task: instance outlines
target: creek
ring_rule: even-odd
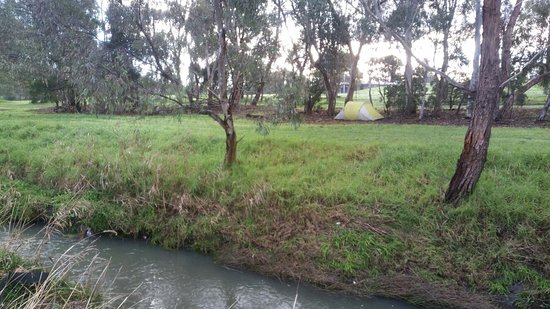
[[[71,274],[77,278],[85,271],[93,277],[101,277],[101,291],[107,298],[118,297],[119,301],[126,299],[121,308],[153,308],[157,309],[172,308],[281,308],[391,308],[402,309],[414,307],[400,301],[381,298],[359,298],[326,291],[301,283],[281,281],[251,272],[233,269],[216,264],[208,257],[189,250],[167,250],[149,244],[145,241],[107,237],[99,237],[93,240],[88,239],[80,240],[57,234],[51,235],[45,242],[39,227],[31,227],[16,238],[12,238],[6,230],[0,231],[0,238],[3,243],[15,248],[17,253],[28,258],[35,256],[37,249],[43,241],[40,251],[40,262],[47,268],[65,252],[74,253],[92,245],[94,254],[89,254],[86,260],[76,265]],[[102,261],[108,261],[108,270],[101,275],[104,268],[100,265],[91,268],[89,264],[102,264]],[[91,259],[95,253],[99,258]]]

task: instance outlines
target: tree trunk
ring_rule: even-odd
[[[412,54],[410,50],[412,47],[412,34],[409,26],[405,34],[405,41],[408,47],[409,47],[406,51],[405,79],[405,101],[404,112],[407,114],[412,114],[416,113],[416,106],[414,102],[413,87],[413,77],[412,58]]]
[[[266,80],[271,72],[271,68],[273,63],[276,59],[277,54],[279,53],[273,53],[270,57],[265,69],[265,70],[266,71],[261,74],[261,79],[256,90],[256,93],[254,98],[252,102],[251,103],[252,106],[256,106],[260,99],[263,95],[264,89],[266,82]],[[275,39],[276,42],[278,42],[279,38],[280,27],[277,27]]]
[[[480,66],[479,61],[481,49],[481,31],[482,23],[483,19],[481,9],[481,0],[475,0],[476,13],[475,26],[475,47],[473,61],[473,69],[469,87],[470,93],[475,93],[478,87]],[[466,111],[466,117],[471,118],[473,114],[475,103],[473,95],[468,97],[468,103]]]
[[[324,84],[326,91],[328,104],[327,113],[328,116],[334,116],[335,114],[335,110],[337,93],[338,89],[337,85],[333,85],[331,81],[331,79],[327,71],[321,66],[316,64],[317,69],[318,69],[322,76]]]
[[[438,84],[435,102],[434,110],[437,114],[442,108],[443,103],[447,100],[448,96],[448,82],[446,78],[440,78]],[[445,73],[447,72],[449,59],[449,52],[448,33],[445,32],[443,42],[443,61],[441,69],[442,72]]]
[[[464,197],[470,194],[474,189],[480,177],[486,161],[493,118],[493,114],[499,98],[499,58],[500,0],[485,0],[483,8],[483,43],[481,53],[481,67],[479,88],[476,95],[476,105],[465,138],[463,151],[457,163],[457,168],[446,193],[445,200],[450,203],[456,204]]]
[[[243,79],[240,73],[237,73],[235,77],[234,78],[232,91],[230,97],[230,101],[232,106],[237,107],[240,105],[240,102],[243,97],[244,80]]]
[[[538,121],[544,121],[545,118],[547,113],[550,106],[550,93],[547,98],[546,102],[544,106],[541,110],[539,114]]]
[[[354,55],[353,52],[352,47],[350,42],[348,45],[348,49],[349,47],[350,54],[352,57],[352,61],[350,73],[350,82],[349,87],[345,101],[345,103],[346,103],[353,100],[354,94],[357,88],[357,81],[358,63],[360,59],[360,54],[364,44],[361,40],[360,45],[357,54]]]
[[[372,106],[374,106],[372,96],[372,80],[373,79],[369,78],[369,90],[368,88],[369,101]]]
[[[79,101],[77,97],[76,91],[72,85],[69,85],[67,90],[65,91],[65,95],[67,104],[67,108],[69,112],[73,113],[75,112],[80,113],[81,111],[81,106]]]
[[[335,116],[335,112],[337,93],[337,87],[332,87],[332,89],[327,90],[327,96],[328,102],[327,115],[330,116]]]
[[[225,161],[224,161],[227,166],[231,166],[233,164],[237,161],[237,135],[234,128],[232,117],[225,119],[225,124],[224,128],[226,135],[226,146]]]
[[[225,28],[223,23],[224,19],[222,7],[223,0],[214,0],[213,3],[214,9],[214,13],[216,22],[218,41],[218,56],[217,60],[218,72],[218,78],[219,90],[222,108],[224,111],[227,110],[228,101],[227,103],[227,89],[226,66],[226,60],[227,48],[226,35]]]
[[[200,79],[198,75],[196,73],[195,75],[195,86],[194,88],[195,102],[197,102],[197,104],[200,104],[200,98],[201,92]]]
[[[424,116],[425,106],[425,104],[427,92],[426,84],[427,86],[429,79],[428,71],[426,70],[424,71],[423,82],[424,88],[421,99],[421,103],[419,115],[419,121],[422,121]]]
[[[512,69],[511,49],[513,44],[513,32],[516,23],[521,11],[523,0],[517,0],[509,19],[503,34],[502,44],[501,61],[501,80],[505,81],[510,77]],[[515,100],[508,97],[503,103],[502,107],[498,110],[497,119],[502,119],[506,116],[511,115],[512,106]]]
[[[390,113],[390,108],[386,103],[386,98],[383,91],[379,80],[377,85],[379,94],[381,99],[384,106],[384,110],[387,115],[391,114]]]
[[[305,114],[310,115],[312,115],[313,111],[313,107],[314,105],[311,94],[310,96],[309,94],[307,100],[306,98],[305,107]]]
[[[223,13],[223,0],[214,0],[213,2],[216,24],[218,35],[218,43],[219,47],[218,56],[218,79],[220,95],[220,103],[223,114],[223,119],[220,119],[217,115],[211,114],[209,115],[213,118],[222,126],[226,134],[226,147],[225,162],[226,166],[230,166],[236,162],[237,158],[237,137],[233,122],[232,113],[233,104],[227,100],[226,58],[227,50]]]
[[[257,106],[258,103],[263,93],[263,90],[265,86],[265,81],[262,80],[258,85],[255,96],[252,101],[251,104],[253,106]]]
[[[191,91],[187,89],[185,92],[190,106],[193,106],[195,101],[194,102],[194,97],[192,92]]]
[[[214,76],[214,71],[215,65],[210,63],[208,60],[209,52],[209,44],[206,44],[206,55],[205,59],[207,59],[206,61],[207,83],[207,106],[211,107],[212,105],[213,107]]]

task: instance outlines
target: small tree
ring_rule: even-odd
[[[391,55],[379,58],[374,58],[369,61],[369,72],[368,72],[371,83],[369,91],[369,96],[372,105],[372,97],[371,90],[373,81],[378,85],[378,91],[384,105],[385,113],[390,114],[392,106],[392,101],[387,100],[385,95],[386,87],[399,83],[402,79],[402,75],[398,71],[402,66],[402,62],[396,57]],[[381,87],[385,84],[385,88]]]
[[[331,116],[335,115],[336,100],[341,73],[345,70],[346,64],[346,55],[343,51],[343,47],[350,41],[349,34],[349,26],[345,18],[338,13],[330,0],[294,0],[292,3],[293,7],[292,12],[296,22],[302,28],[301,38],[304,44],[304,48],[308,54],[309,60],[322,76],[327,95],[328,105],[327,114]]]

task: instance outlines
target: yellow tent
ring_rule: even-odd
[[[349,101],[336,117],[333,119],[340,120],[353,120],[372,121],[384,118],[381,114],[376,111],[372,105],[364,103],[353,101]]]

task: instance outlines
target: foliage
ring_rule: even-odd
[[[292,13],[295,21],[301,28],[301,40],[303,43],[306,55],[311,64],[319,73],[322,77],[326,92],[328,101],[328,114],[332,116],[335,112],[336,96],[341,75],[346,69],[346,60],[347,56],[344,50],[350,40],[349,23],[345,17],[341,12],[337,12],[331,1],[323,0],[297,0],[292,2],[293,8]],[[314,58],[313,50],[317,56]]]
[[[406,96],[404,83],[405,83],[403,78],[397,77],[396,83],[385,87],[386,105],[389,109],[396,109],[401,112],[405,112],[406,107],[405,104],[406,100],[405,99]],[[427,85],[424,84],[425,80],[424,75],[424,70],[421,68],[417,68],[414,73],[413,78],[413,89],[414,93],[421,94],[426,92]],[[419,103],[415,96],[413,104],[416,107]]]

